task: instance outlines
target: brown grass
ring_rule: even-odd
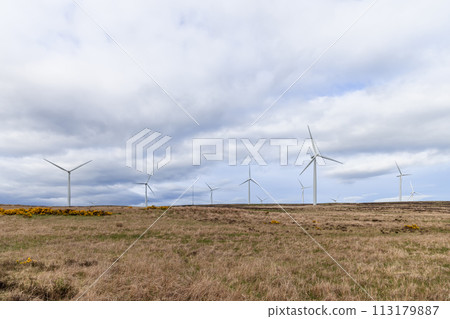
[[[82,300],[369,300],[368,296],[283,212],[274,205],[235,205],[229,206],[176,207],[169,210],[127,254],[84,296]],[[312,206],[285,205],[285,209],[377,300],[449,300],[450,262],[449,258],[450,226],[450,203],[436,202],[393,204],[340,204]],[[121,207],[95,207],[113,212],[113,216],[35,216],[28,218],[17,216],[0,216],[0,300],[75,300],[164,210]],[[29,256],[34,262],[21,264],[16,261],[25,261]],[[418,229],[404,226],[417,225]]]

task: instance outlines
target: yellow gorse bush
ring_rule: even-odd
[[[322,229],[318,226],[318,222],[315,220],[312,221],[312,222],[314,225],[315,229],[320,230]]]
[[[55,209],[43,207],[34,207],[30,208],[26,208],[6,209],[0,208],[0,215],[20,215],[28,217],[32,217],[34,215],[53,215],[74,216],[99,216],[112,215],[112,213],[107,211],[99,210],[85,210],[63,209]]]
[[[405,225],[404,228],[407,229],[413,230],[417,230],[421,229],[415,224],[411,224],[413,225]]]
[[[273,220],[269,223],[274,224],[280,224],[280,222],[275,220]]]
[[[146,208],[147,210],[152,209],[156,209],[165,210],[169,209],[169,206],[160,206],[150,205],[152,206],[147,206]]]
[[[33,261],[29,256],[25,261],[21,261],[17,260],[16,262],[19,264],[25,264],[32,263]]]

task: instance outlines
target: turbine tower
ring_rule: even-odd
[[[151,188],[148,183],[152,175],[149,174],[148,177],[147,181],[144,183],[137,183],[135,184],[144,185],[145,189],[145,207],[148,207],[148,191],[146,190],[150,189],[150,191],[154,194],[153,190]]]
[[[218,188],[214,188],[209,185],[210,184],[205,183],[208,187],[210,190],[210,196],[211,206],[213,203],[213,193],[214,191],[220,189]]]
[[[314,155],[311,157],[311,161],[308,164],[299,175],[302,175],[305,170],[313,163],[313,169],[314,167],[313,174],[313,205],[317,205],[317,158],[319,157],[323,159],[326,159],[340,164],[344,164],[343,163],[328,157],[322,155],[316,146],[315,142],[312,136],[309,126],[308,125],[308,129],[311,141],[313,148]]]
[[[241,185],[247,183],[248,183],[248,204],[250,204],[251,192],[251,190],[250,186],[251,182],[252,182],[257,185],[260,186],[253,178],[252,180],[251,173],[250,163],[249,165],[249,178],[240,184]]]
[[[304,205],[304,193],[305,189],[311,188],[310,186],[306,187],[301,183],[300,179],[298,179],[298,181],[300,184],[302,192],[302,202]]]
[[[404,176],[408,176],[412,174],[403,174],[398,164],[397,163],[396,161],[395,163],[399,172],[399,175],[396,176],[399,177],[399,200],[401,203],[402,199],[402,177]]]
[[[44,159],[44,160],[58,168],[68,173],[68,205],[70,208],[71,204],[71,173],[76,170],[89,163],[93,161],[91,160],[86,162],[70,170],[68,170],[46,159]]]

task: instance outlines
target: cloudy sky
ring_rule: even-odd
[[[297,178],[304,166],[294,164],[301,147],[308,135],[307,124],[323,154],[341,161],[344,165],[329,162],[319,168],[319,202],[328,202],[339,196],[339,201],[356,202],[389,201],[398,198],[397,160],[404,173],[413,174],[404,178],[403,195],[408,200],[411,182],[418,193],[416,200],[450,200],[450,26],[448,1],[388,0],[367,0],[195,1],[18,0],[1,2],[0,19],[0,203],[44,205],[65,205],[67,200],[67,174],[42,160],[46,158],[68,169],[90,160],[94,161],[72,173],[72,205],[106,204],[143,205],[144,188],[137,182],[145,182],[146,175],[126,165],[126,141],[145,128],[170,136],[171,162],[155,172],[151,180],[152,189],[151,204],[170,204],[195,182],[195,203],[209,203],[209,192],[205,182],[220,189],[213,194],[217,203],[241,203],[247,200],[247,188],[238,185],[248,177],[248,167],[241,164],[249,154],[242,140],[264,143],[260,150],[266,166],[252,161],[252,176],[270,195],[253,185],[252,201],[257,202],[257,196],[286,203],[300,202],[300,190]],[[223,139],[225,153],[223,161],[202,159],[201,165],[193,166],[192,140],[201,138]],[[300,146],[289,148],[288,165],[280,165],[279,147],[270,144],[270,139],[295,138]],[[237,140],[237,165],[229,165],[229,140]],[[312,185],[312,172],[310,168],[300,177],[305,186]],[[191,204],[191,189],[176,202],[180,204]],[[309,188],[304,197],[309,203],[313,198]]]

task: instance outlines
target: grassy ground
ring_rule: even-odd
[[[288,215],[273,205],[233,206],[176,207],[171,209],[83,296],[82,300],[370,300],[369,296],[359,287],[302,230]],[[317,207],[286,205],[285,209],[319,243],[375,300],[450,300],[449,282],[450,276],[450,203],[435,202],[430,203],[374,204],[343,204],[321,205]],[[0,216],[0,300],[74,300],[90,286],[135,239],[162,214],[165,210],[119,207],[95,207],[113,212],[112,216],[34,216],[30,218],[19,216]],[[417,224],[418,229],[404,227]],[[24,262],[30,257],[33,262]]]

